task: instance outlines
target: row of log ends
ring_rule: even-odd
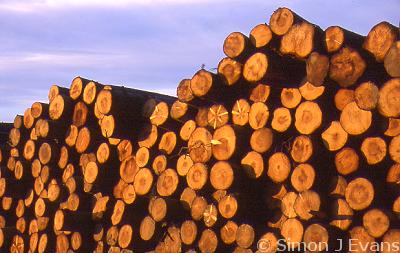
[[[60,253],[83,252],[203,252],[332,252],[343,247],[342,252],[398,252],[395,243],[400,241],[400,53],[399,28],[385,22],[378,23],[365,37],[335,25],[323,30],[287,8],[279,8],[271,16],[269,22],[256,25],[248,35],[238,32],[229,34],[223,44],[224,58],[219,62],[216,73],[203,69],[178,84],[176,98],[145,91],[103,84],[80,77],[74,78],[69,88],[53,85],[48,93],[48,103],[35,102],[10,124],[0,124],[0,252],[55,252]],[[350,250],[348,239],[359,240]]]

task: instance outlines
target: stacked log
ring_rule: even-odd
[[[0,249],[12,252],[266,252],[292,251],[299,252],[332,251],[340,248],[339,242],[343,240],[343,251],[373,252],[367,244],[350,249],[347,240],[351,239],[366,243],[391,243],[400,241],[399,223],[400,205],[399,185],[400,177],[400,118],[399,29],[386,22],[374,26],[366,37],[351,32],[337,26],[328,27],[325,31],[286,8],[279,8],[272,14],[269,23],[256,25],[247,36],[239,32],[229,34],[223,44],[224,59],[220,60],[216,73],[202,68],[190,78],[182,79],[177,88],[177,98],[119,86],[107,85],[80,77],[74,78],[69,88],[53,85],[48,93],[49,104],[36,102],[21,115],[16,116],[13,125],[0,125],[0,198]],[[397,252],[389,247],[385,252]],[[3,132],[8,132],[6,141]]]

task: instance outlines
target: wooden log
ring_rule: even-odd
[[[341,86],[341,87],[346,88],[354,84],[363,74],[366,68],[366,62],[356,50],[346,47],[344,47],[338,52],[333,55],[330,60],[329,77]]]
[[[281,7],[274,11],[270,18],[269,24],[272,31],[273,32],[278,35],[282,35],[286,34],[293,25],[299,22],[305,20],[291,10],[285,7]]]
[[[320,54],[316,52],[312,52],[307,59],[306,63],[307,81],[314,85],[315,86],[319,86],[323,85],[329,69],[329,59],[327,56]]]
[[[363,44],[363,48],[369,52],[375,57],[376,61],[381,62],[383,61],[385,56],[393,43],[399,38],[399,29],[393,25],[387,22],[381,22],[373,27],[368,34]]]
[[[321,126],[322,120],[322,112],[318,104],[314,102],[308,101],[302,103],[297,107],[295,115],[295,126],[298,131],[302,134],[310,134],[312,133]]]
[[[356,103],[357,102],[352,102],[348,104],[347,104],[341,113],[340,118],[340,123],[345,131],[349,134],[352,135],[359,135],[365,132],[370,128],[372,121],[372,113],[369,111],[363,110],[358,107]]]
[[[400,104],[395,98],[399,96],[400,88],[400,80],[399,78],[395,78],[388,81],[381,87],[379,91],[378,108],[380,114],[386,117],[396,117],[400,116]]]
[[[265,24],[258,24],[260,25],[256,25],[250,32],[249,38],[254,47],[258,48],[263,47],[269,44],[269,43],[273,37],[272,31],[271,30],[269,26]]]
[[[50,119],[55,120],[66,121],[71,118],[72,110],[72,106],[73,108],[72,102],[70,98],[64,95],[63,95],[58,94],[50,103],[49,110],[49,115]]]
[[[288,54],[293,55],[300,59],[308,56],[313,50],[317,50],[321,47],[320,44],[321,40],[320,39],[322,32],[320,28],[314,25],[307,22],[302,22],[293,25],[289,29],[287,33],[283,35],[280,45],[280,52],[283,54]]]
[[[57,85],[52,85],[49,91],[48,95],[49,103],[51,103],[54,98],[58,95],[62,95],[67,96],[69,95],[69,89],[65,88],[66,87],[61,87]]]
[[[386,70],[387,73],[392,77],[400,77],[400,66],[399,68],[400,62],[399,63],[400,53],[400,41],[396,41],[398,42],[393,43],[386,55],[384,59],[384,66]]]
[[[249,51],[251,50],[253,46],[249,38],[243,34],[239,32],[233,32],[228,35],[225,40],[223,46],[223,50],[226,56],[230,57],[229,58],[241,60],[247,56]]]
[[[382,161],[386,156],[387,152],[387,148],[386,143],[382,138],[378,137],[368,137],[363,140],[361,147],[361,150],[363,154],[366,159],[368,164],[376,164]]]
[[[355,101],[355,94],[354,90],[347,89],[341,88],[336,93],[334,99],[335,105],[338,110],[341,111],[346,107],[346,105],[354,101]]]
[[[325,31],[325,39],[324,41],[325,47],[328,53],[333,53],[337,51],[343,47],[344,46],[350,46],[354,48],[361,48],[361,46],[364,41],[364,37],[355,33],[338,26],[329,26]]]
[[[345,198],[346,196],[346,201],[350,206],[353,210],[362,210],[370,206],[370,205],[374,199],[375,193],[374,188],[370,181],[364,178],[356,178],[349,183],[346,189]]]
[[[346,147],[342,149],[335,155],[335,165],[338,172],[343,175],[348,175],[356,171],[359,167],[359,157],[356,151],[350,147]]]
[[[31,109],[31,113],[32,117],[36,119],[41,117],[45,118],[48,117],[49,104],[42,103],[38,102],[36,102],[32,104]]]

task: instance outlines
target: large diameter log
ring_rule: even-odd
[[[400,41],[398,41],[394,43],[393,44],[387,53],[384,59],[384,66],[386,70],[387,73],[392,77],[400,77],[400,51]]]
[[[307,22],[304,22],[293,25],[286,34],[284,34],[281,40],[280,48],[280,52],[284,54],[290,54],[295,56],[301,59],[306,57],[315,49],[319,50],[320,44],[320,40],[319,35],[322,34],[322,30],[318,27]],[[301,34],[301,36],[298,35]]]
[[[354,84],[362,75],[366,69],[366,65],[365,61],[357,51],[347,47],[343,47],[339,52],[332,56],[330,62],[329,77],[336,82],[342,87],[346,88]]]
[[[385,56],[393,43],[398,39],[399,35],[399,28],[387,22],[381,22],[373,27],[368,34],[363,45],[363,48],[370,52],[375,58],[378,62],[382,62]]]

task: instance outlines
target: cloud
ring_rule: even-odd
[[[103,7],[114,8],[139,7],[160,6],[183,5],[204,4],[211,3],[215,3],[232,2],[227,0],[34,0],[28,1],[30,0],[23,1],[7,0],[0,3],[0,11],[10,11],[24,13],[34,12],[41,11],[45,9],[75,8],[82,7],[92,7],[96,8]]]

